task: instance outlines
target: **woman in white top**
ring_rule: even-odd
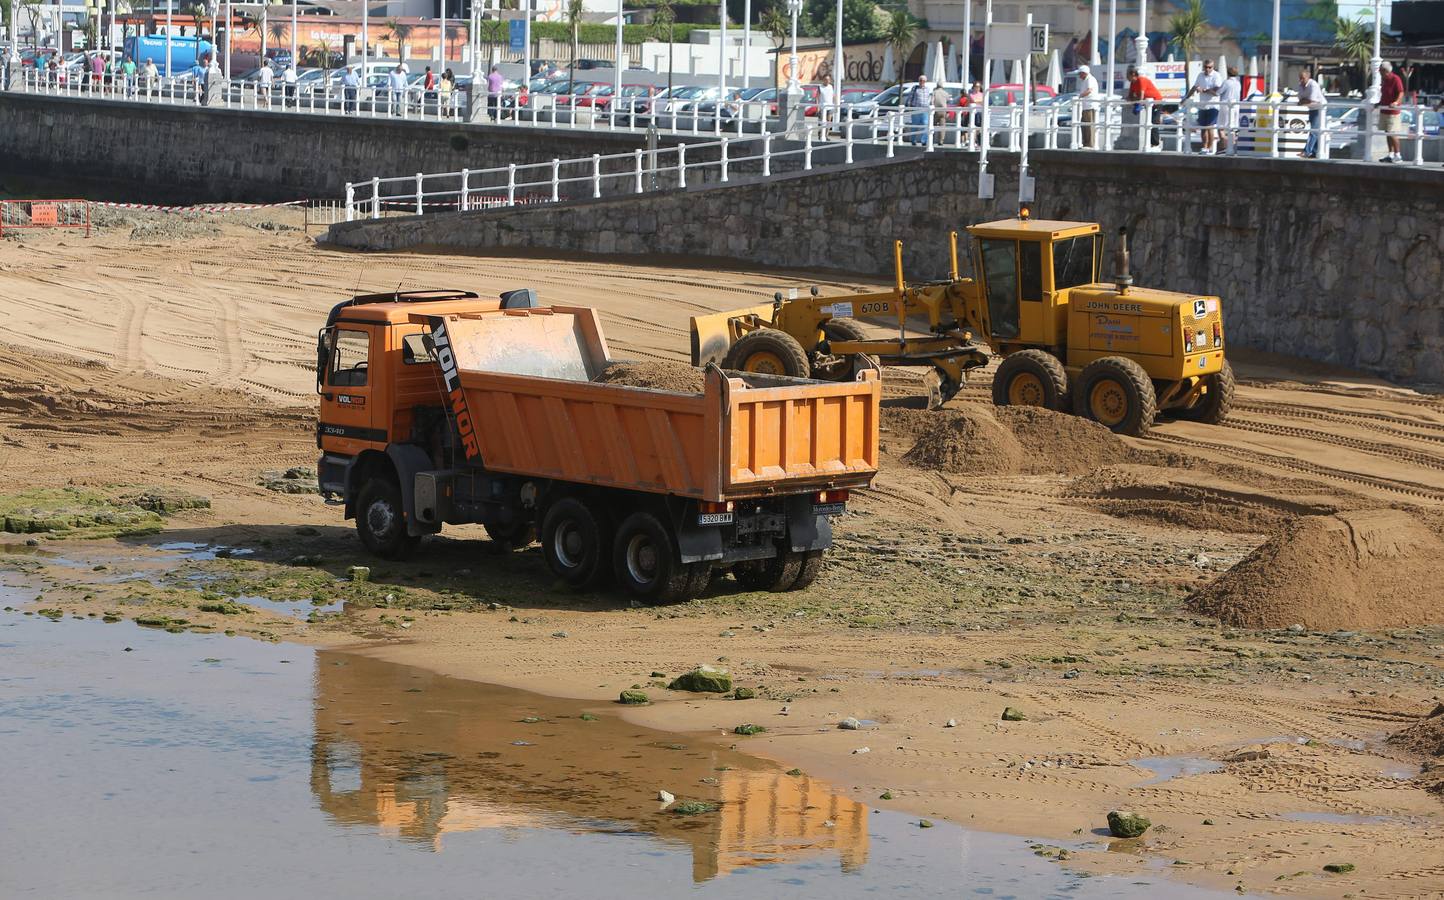
[[[1221,116],[1218,153],[1223,154],[1230,146],[1236,143],[1239,124],[1239,103],[1242,98],[1242,88],[1237,67],[1230,66],[1227,70],[1228,76],[1218,94],[1221,110]]]

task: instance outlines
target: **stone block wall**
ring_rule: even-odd
[[[1223,297],[1230,343],[1356,368],[1406,382],[1444,382],[1444,280],[1444,172],[1406,167],[1259,159],[1234,160],[1040,151],[1031,156],[1037,191],[1035,217],[1099,221],[1111,239],[1122,224],[1133,233],[1134,273],[1139,283]],[[975,155],[941,154],[861,161],[850,170],[792,174],[632,196],[586,200],[558,206],[347,223],[332,228],[331,239],[340,245],[375,250],[428,246],[463,252],[504,253],[514,250],[716,259],[720,265],[775,266],[789,270],[830,269],[877,275],[891,274],[893,240],[904,240],[906,276],[914,280],[945,275],[947,231],[1016,214],[1016,157],[995,154],[996,200],[978,200]]]

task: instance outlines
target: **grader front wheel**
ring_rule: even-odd
[[[1000,406],[1038,406],[1057,411],[1063,410],[1068,402],[1068,381],[1065,369],[1057,357],[1041,349],[1028,349],[1015,352],[1001,362],[994,377],[992,394],[994,404]]]
[[[806,353],[800,343],[788,333],[774,329],[760,329],[744,336],[734,343],[725,356],[721,367],[725,369],[761,374],[805,378],[809,375],[810,367]]]

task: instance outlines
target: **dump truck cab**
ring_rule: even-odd
[[[708,368],[697,391],[669,391],[597,381],[613,364],[596,309],[538,305],[534,292],[524,289],[490,300],[464,291],[425,291],[357,297],[335,306],[317,337],[318,477],[322,494],[345,507],[367,549],[384,558],[402,559],[415,551],[421,538],[448,525],[483,524],[495,543],[516,550],[540,538],[548,566],[571,587],[588,590],[612,579],[646,600],[675,600],[701,592],[718,572],[729,572],[749,590],[794,590],[815,580],[831,542],[831,518],[844,512],[850,490],[869,485],[877,469],[880,386],[875,366],[846,381],[828,383]]]

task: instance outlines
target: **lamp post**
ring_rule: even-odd
[[[835,122],[840,120],[840,115],[845,67],[843,44],[843,0],[837,0],[835,30],[835,57],[833,77],[833,89],[834,107],[831,113]],[[827,118],[828,112],[824,111],[820,114],[823,119]]]
[[[742,59],[742,87],[745,92],[750,86],[750,78],[751,16],[751,0],[744,0],[744,19]]]
[[[1373,56],[1370,62],[1371,68],[1371,76],[1368,94],[1368,100],[1371,104],[1378,105],[1381,95],[1382,74],[1381,35],[1382,31],[1381,20],[1381,0],[1373,0],[1374,29],[1373,42]]]
[[[963,50],[963,63],[960,81],[965,85],[965,89],[971,85],[971,61],[972,35],[972,14],[973,0],[965,0],[964,5]]]
[[[1142,71],[1143,64],[1147,62],[1148,50],[1147,0],[1139,0],[1139,11],[1140,17],[1139,32],[1135,41],[1136,61]],[[1105,92],[1105,96],[1112,92],[1113,86],[1111,82]]]
[[[1091,47],[1088,58],[1090,65],[1095,68],[1100,65],[1101,60],[1098,48],[1099,44],[1100,6],[1102,0],[1092,0],[1091,5],[1090,34]]]
[[[1281,93],[1280,74],[1280,44],[1281,10],[1282,0],[1274,0],[1273,7],[1269,94]]]
[[[800,83],[798,77],[798,69],[799,63],[797,47],[798,18],[803,6],[802,0],[787,0],[787,6],[791,19],[791,35],[789,65],[789,75],[787,85],[787,94],[800,93]]]

